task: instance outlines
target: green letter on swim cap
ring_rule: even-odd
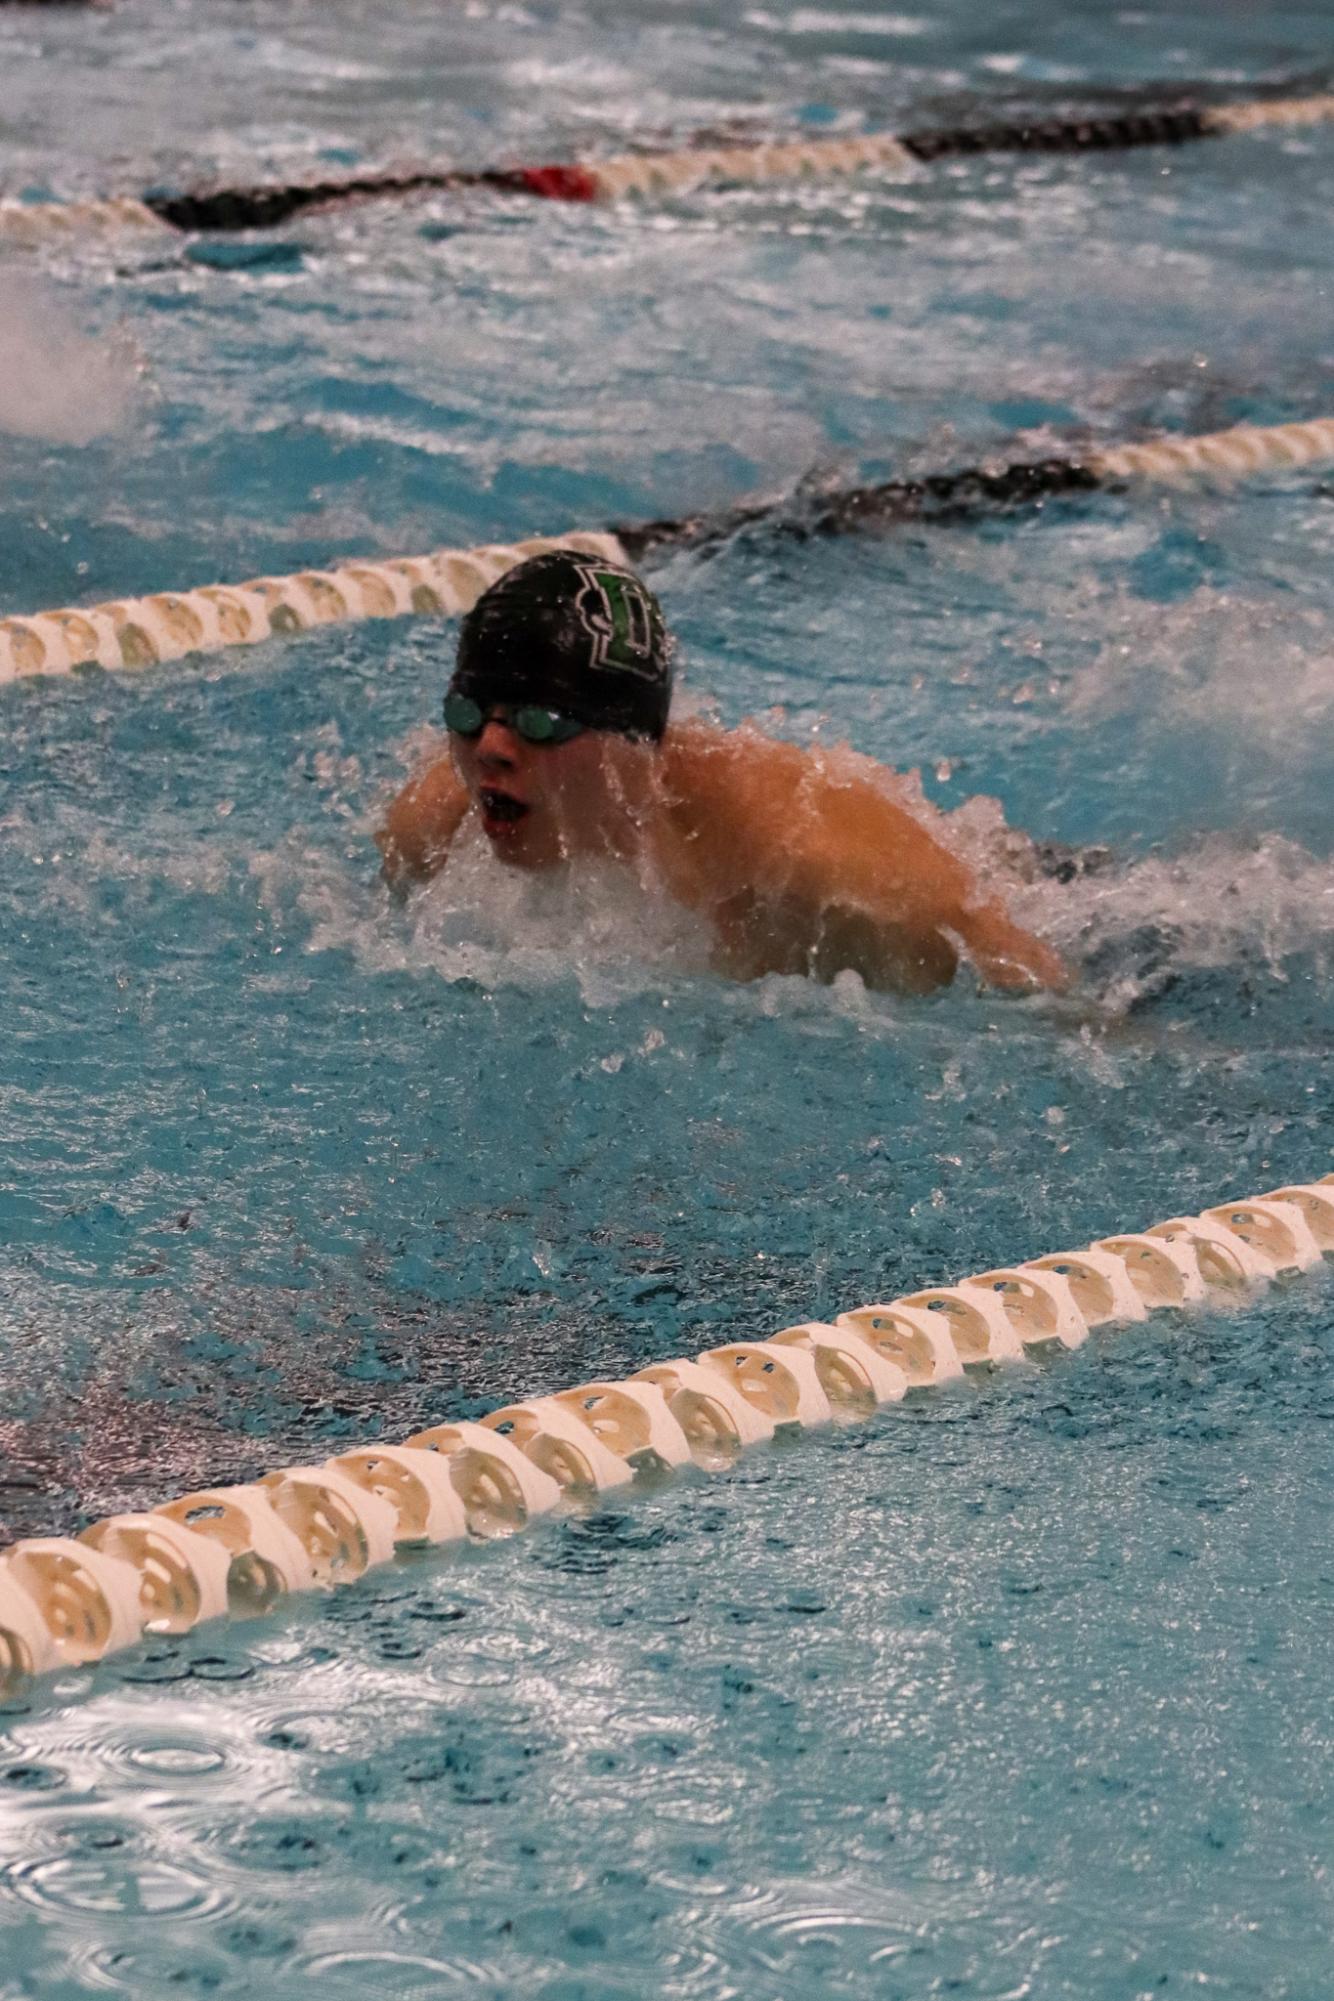
[[[600,650],[599,664],[605,664],[640,673],[653,653],[655,614],[660,625],[661,619],[655,602],[638,579],[625,572],[599,568],[587,572],[595,591],[587,588],[580,601],[580,609]]]

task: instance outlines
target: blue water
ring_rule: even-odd
[[[476,865],[398,910],[376,884],[370,829],[430,734],[451,651],[446,625],[376,625],[140,674],[28,685],[0,692],[0,1536],[30,1534],[817,1314],[1330,1168],[1334,529],[1328,480],[1302,473],[1219,493],[1094,496],[1025,518],[805,546],[757,532],[652,571],[686,650],[685,701],[914,768],[978,854],[1010,823],[1114,851],[1107,873],[1016,895],[1080,969],[1077,1005],[954,992],[920,1003],[784,979],[735,988],[704,974],[691,926],[602,879],[537,898]],[[1331,1299],[1319,1276],[1234,1317],[1152,1322],[1059,1362],[491,1547],[419,1564],[271,1622],[152,1645],[0,1712],[0,1997],[192,1993],[752,1997],[1324,1997],[1334,1808],[1328,1699]],[[620,212],[439,199],[309,219],[219,258],[155,237],[65,245],[0,265],[1,597],[6,611],[700,506],[1099,440],[1334,412],[1328,337],[1334,134],[1320,128],[1158,154],[972,162],[899,184],[724,192]],[[87,193],[404,158],[539,159],[735,121],[771,131],[925,125],[1000,106],[1057,110],[1135,86],[1321,81],[1329,23],[1316,8],[660,8],[123,0],[110,12],[1,20],[3,185]]]

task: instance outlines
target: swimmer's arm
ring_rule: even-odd
[[[910,813],[869,783],[832,786],[813,813],[796,812],[788,834],[797,836],[784,864],[791,886],[816,905],[853,906],[883,926],[888,935],[901,938],[921,967],[923,984],[944,984],[949,978],[948,937],[960,939],[986,980],[1000,988],[1065,987],[1069,977],[1062,961],[1048,945],[1013,921],[999,901],[982,897],[969,870]]]
[[[375,836],[383,858],[382,873],[391,886],[403,888],[432,877],[445,864],[451,843],[468,808],[468,796],[447,752],[409,780],[391,804],[384,823]]]
[[[1063,992],[1070,984],[1070,972],[1058,953],[1045,942],[1013,921],[1000,903],[964,905],[947,924],[960,937],[980,971],[993,986],[1023,991],[1037,986]]]

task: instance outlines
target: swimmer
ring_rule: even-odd
[[[478,825],[498,860],[511,867],[541,872],[584,857],[616,858],[658,883],[711,927],[715,967],[730,978],[801,973],[826,982],[851,968],[873,987],[921,995],[951,981],[963,950],[987,981],[1000,988],[1063,987],[1068,976],[1056,952],[1021,927],[917,817],[847,757],[772,740],[750,727],[728,731],[696,719],[669,723],[673,648],[656,597],[631,570],[572,551],[535,556],[502,576],[465,616],[444,708],[450,745],[399,792],[377,837],[388,881],[400,889],[438,874],[466,823]]]

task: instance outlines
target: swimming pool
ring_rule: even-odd
[[[783,980],[731,988],[707,976],[691,928],[598,879],[539,902],[483,865],[400,912],[376,885],[368,830],[436,713],[452,636],[429,622],[347,628],[192,665],[4,690],[1,1518],[25,1535],[579,1381],[1331,1168],[1330,490],[1304,473],[1221,494],[1092,495],[1025,517],[802,545],[757,531],[652,572],[687,647],[687,699],[916,768],[941,806],[989,794],[1018,826],[1116,851],[1108,873],[1024,893],[1111,1022],[967,991],[914,1003]],[[385,1573],[340,1597],[70,1674],[3,1711],[0,1995],[193,1992],[616,1995],[1174,1994],[1315,1997],[1326,1977],[1331,1793],[1327,1703],[1330,1300],[1318,1276],[1230,1317],[1127,1329],[1060,1362],[479,1550]],[[971,162],[916,182],[722,191],[639,209],[522,208],[479,196],[315,217],[245,245],[62,243],[0,272],[9,380],[4,611],[641,516],[1051,445],[1329,412],[1327,233],[1334,136],[1313,131],[1162,154]],[[745,117],[767,130],[924,124],[986,101],[1077,105],[1086,86],[1312,77],[1326,52],[1323,14],[1140,9],[877,10],[486,7],[306,7],[127,0],[107,15],[7,19],[7,182],[78,193],[393,156],[549,157]]]

